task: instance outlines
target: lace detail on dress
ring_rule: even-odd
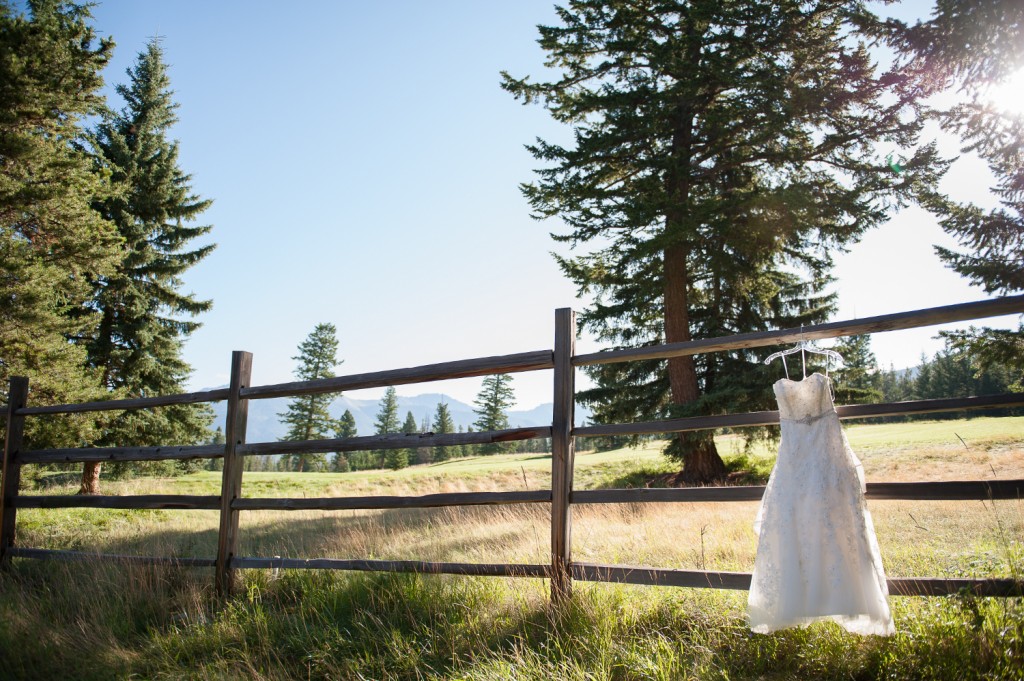
[[[832,401],[827,377],[815,373],[802,381],[780,380],[773,386],[779,403],[782,437],[778,458],[768,482],[755,523],[759,541],[748,601],[749,626],[760,634],[792,626],[803,626],[821,619],[832,619],[854,633],[888,635],[894,631],[887,599],[887,586],[871,518],[864,499],[863,469],[843,434]]]

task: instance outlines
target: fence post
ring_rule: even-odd
[[[20,409],[26,406],[29,386],[28,378],[15,376],[10,378],[10,386],[7,409],[6,429],[2,468],[2,487],[0,487],[0,508],[2,512],[0,519],[0,567],[7,567],[10,563],[9,549],[15,545],[16,533],[16,500],[20,483],[21,464],[17,459],[22,448],[25,416],[15,413]]]
[[[555,310],[554,377],[554,394],[552,436],[552,522],[551,537],[552,557],[551,578],[552,602],[558,604],[571,597],[572,587],[570,568],[571,560],[571,497],[573,481],[574,451],[574,439],[572,432],[574,421],[574,370],[572,359],[575,353],[576,324],[574,310],[567,308]]]
[[[220,516],[216,565],[215,586],[218,596],[229,596],[233,588],[234,572],[231,562],[236,550],[239,520],[237,509],[232,509],[232,502],[240,496],[243,469],[242,457],[236,453],[237,446],[245,443],[247,422],[248,400],[240,398],[240,389],[249,386],[251,381],[252,353],[235,350],[232,355],[232,362],[225,430],[225,445],[220,504]]]

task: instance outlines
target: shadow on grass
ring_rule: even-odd
[[[598,482],[595,488],[602,489],[667,488],[689,486],[681,480],[681,473],[677,471],[669,472],[653,467],[641,467],[629,471],[623,474]],[[774,461],[741,453],[724,457],[726,479],[715,484],[729,486],[762,485],[767,482]]]
[[[763,636],[750,633],[733,596],[719,592],[578,584],[573,600],[556,609],[548,604],[545,581],[284,570],[276,580],[269,571],[246,571],[238,595],[224,603],[167,569],[99,570],[99,580],[87,569],[29,571],[22,562],[0,584],[0,649],[6,679],[109,678],[516,679],[520,680],[692,678],[766,679],[771,678],[834,679],[920,678],[925,670],[929,679],[1015,678],[1024,627],[1020,602],[993,605],[979,601],[981,625],[973,624],[978,616],[949,599],[927,601],[898,619],[899,634],[891,638],[852,636],[830,623]]]
[[[62,471],[58,472],[48,472],[37,477],[33,481],[33,486],[38,489],[48,489],[78,485],[81,481],[82,476],[81,472],[71,471]]]
[[[500,531],[489,531],[483,540],[469,532],[461,533],[456,529],[460,523],[476,526],[490,523],[493,513],[504,513],[499,507],[399,509],[354,513],[342,511],[311,516],[302,512],[282,512],[247,523],[245,511],[241,515],[237,555],[262,557],[423,560],[466,562],[506,562],[499,558],[467,559],[478,554],[482,543],[494,546],[525,546],[532,543],[530,529],[534,521],[528,514],[517,520],[519,526]],[[216,511],[190,512],[210,515],[205,528],[192,529],[180,523],[171,528],[148,519],[140,524],[138,531],[125,533],[123,526],[139,519],[139,513],[166,517],[178,511],[131,511],[112,509],[75,509],[75,523],[70,523],[65,511],[43,511],[64,523],[61,527],[48,524],[46,516],[35,516],[29,525],[20,527],[19,545],[91,553],[138,556],[215,558],[217,547]],[[105,531],[106,524],[122,525],[115,531]],[[409,551],[422,551],[422,555],[408,555]],[[546,555],[533,562],[546,562]],[[540,531],[546,538],[546,524]],[[393,550],[390,543],[403,550]]]

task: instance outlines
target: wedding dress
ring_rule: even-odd
[[[887,599],[887,587],[871,517],[865,503],[863,469],[846,440],[833,405],[828,377],[815,373],[801,381],[782,379],[774,384],[781,420],[781,443],[777,461],[768,481],[754,527],[759,539],[748,602],[749,625],[754,632],[765,633],[792,626],[805,626],[816,620],[832,619],[853,633],[889,635],[895,632]]]

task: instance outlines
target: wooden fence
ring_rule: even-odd
[[[238,568],[305,568],[550,578],[553,601],[561,601],[571,595],[573,580],[748,590],[750,573],[658,568],[573,562],[571,550],[572,506],[576,504],[757,501],[765,491],[763,486],[702,487],[698,488],[573,490],[575,438],[583,437],[663,433],[778,424],[778,411],[718,415],[634,423],[574,427],[575,367],[608,363],[666,358],[927,326],[1024,312],[1024,295],[814,326],[580,355],[575,354],[575,315],[571,309],[556,310],[554,349],[301,382],[250,386],[252,354],[234,351],[229,388],[169,396],[36,407],[28,406],[28,379],[11,378],[0,492],[0,566],[15,558],[56,559],[95,558],[101,554],[17,547],[16,515],[19,508],[219,509],[218,545],[215,557],[105,556],[128,562],[214,568],[217,593],[230,594]],[[246,442],[247,405],[252,400],[411,384],[464,377],[553,369],[553,410],[551,426],[484,432],[417,436],[416,447],[502,442],[549,436],[552,441],[552,479],[551,490],[328,498],[242,498],[242,461],[244,456],[405,448],[410,447],[410,436],[378,436],[294,442]],[[309,509],[330,510],[415,508],[532,503],[551,504],[551,559],[549,564],[491,564],[387,560],[237,556],[240,511]],[[23,450],[24,419],[35,415],[146,408],[226,400],[225,445],[49,449],[30,451]],[[221,495],[35,496],[18,493],[22,465],[51,463],[173,460],[223,457]],[[1024,493],[1024,479],[935,482],[867,483],[868,499],[956,500],[969,499],[1020,499]],[[836,407],[841,419],[1019,406],[1024,405],[1024,394],[1001,395]],[[1024,582],[1012,579],[946,579],[924,577],[889,579],[890,594],[937,595],[965,591],[984,596],[1021,595]]]

